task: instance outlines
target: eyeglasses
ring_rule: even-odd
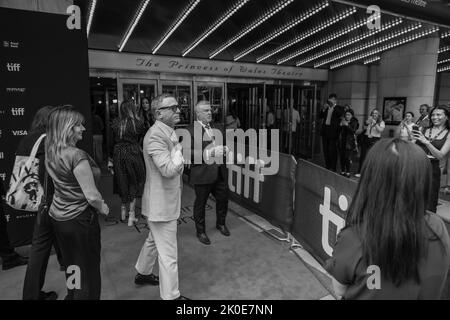
[[[180,107],[179,105],[171,105],[173,106],[162,107],[157,110],[160,110],[169,109],[173,111],[174,113],[177,112],[178,109],[179,111]]]

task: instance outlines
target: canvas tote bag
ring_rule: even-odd
[[[46,135],[42,134],[35,143],[29,156],[16,156],[13,171],[11,177],[8,191],[6,195],[6,203],[11,207],[18,210],[37,212],[44,192],[43,188],[39,180],[39,159],[35,158],[40,144]]]

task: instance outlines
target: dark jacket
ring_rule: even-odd
[[[340,126],[339,143],[340,147],[344,150],[355,150],[356,148],[356,138],[355,134],[359,127],[359,123],[357,119],[353,117],[350,121],[350,122],[348,126]]]
[[[341,118],[344,114],[344,109],[342,106],[336,105],[334,108],[331,118],[330,125],[325,125],[326,121],[328,112],[328,107],[325,109],[320,111],[318,117],[319,119],[323,119],[322,126],[321,135],[329,139],[338,139],[339,135],[340,126]]]
[[[205,135],[205,130],[197,121],[193,121],[195,122],[189,126],[188,130],[191,136],[191,165],[189,177],[189,182],[194,185],[199,184],[211,184],[217,182],[219,171],[226,182],[227,180],[227,170],[226,165],[224,160],[222,164],[205,164],[202,155],[202,163],[200,164],[194,164],[194,153],[204,152],[205,148],[214,141],[210,140],[202,141],[202,145],[201,150],[195,149],[194,136],[195,138],[194,129],[197,125],[201,127],[201,137],[205,136],[205,140],[208,135]],[[210,124],[211,128],[220,130],[222,133],[224,132],[222,127],[214,124]]]

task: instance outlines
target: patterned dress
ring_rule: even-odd
[[[142,140],[146,132],[144,123],[141,121],[135,121],[135,126],[131,121],[127,121],[121,134],[121,128],[120,121],[116,120],[112,125],[113,138],[114,144],[112,150],[112,154],[114,170],[114,193],[119,194],[123,204],[130,202],[135,198],[141,197],[144,187],[146,174],[142,151]]]

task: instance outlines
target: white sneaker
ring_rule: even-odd
[[[361,174],[355,174],[356,179],[357,178],[360,178],[361,176]]]

